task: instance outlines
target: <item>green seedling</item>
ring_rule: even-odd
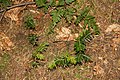
[[[24,24],[27,29],[35,29],[35,22],[32,16],[30,15],[25,17],[25,21]]]
[[[38,39],[37,35],[33,34],[30,34],[28,37],[29,42],[34,46],[35,46],[39,45],[37,43]]]
[[[9,0],[0,0],[1,6],[1,7],[6,8],[6,7],[11,5],[11,1]]]
[[[6,68],[8,63],[10,59],[10,55],[6,53],[5,53],[1,56],[0,63],[0,70],[2,70]]]
[[[41,53],[45,51],[46,51],[47,47],[48,49],[49,43],[45,42],[44,42],[40,44],[39,45],[36,49],[35,51]]]
[[[77,25],[81,22],[83,21],[84,23],[84,25],[82,29],[83,29],[81,33],[80,33],[78,38],[76,40],[74,44],[74,46],[75,56],[70,55],[64,56],[59,57],[55,59],[52,63],[51,62],[49,66],[48,64],[48,68],[52,69],[55,68],[57,67],[55,66],[60,66],[65,67],[69,66],[73,64],[75,65],[78,64],[82,64],[82,62],[86,62],[90,61],[90,57],[89,56],[85,54],[86,48],[86,42],[90,42],[88,41],[92,40],[92,38],[93,34],[98,35],[99,33],[99,29],[96,23],[95,19],[96,18],[91,15],[89,15],[89,7],[85,7],[80,13],[77,17],[77,18],[75,22],[76,26]],[[68,14],[72,15],[74,14],[74,10],[73,13],[71,10]],[[64,13],[65,15],[66,13],[63,8],[63,14],[65,17]],[[62,16],[58,16],[60,20],[60,17],[62,17]]]
[[[33,53],[33,55],[32,55],[35,60],[44,60],[44,58],[45,58],[43,54],[37,53]]]
[[[41,43],[36,49],[33,53],[33,57],[39,59],[43,59],[45,57],[41,54],[45,51],[46,51],[47,47],[48,49],[49,44],[46,42],[42,43]]]
[[[53,69],[57,67],[58,66],[66,67],[71,65],[74,64],[74,66],[77,62],[76,63],[76,58],[75,57],[70,55],[71,54],[65,53],[65,55],[58,57],[53,61],[52,62],[48,64],[48,68],[51,69]]]
[[[37,66],[38,68],[39,62],[35,61],[34,61],[31,62],[32,67],[36,68]]]
[[[50,62],[48,65],[48,69],[52,70],[53,69],[57,67],[54,61]]]
[[[77,11],[79,10],[74,8],[69,5],[73,2],[76,2],[76,0],[58,0],[57,4],[56,1],[57,0],[50,0],[48,3],[47,0],[35,0],[36,3],[38,7],[42,7],[47,8],[51,7],[53,8],[50,12],[51,17],[52,15],[52,23],[50,27],[52,28],[50,28],[51,30],[49,31],[53,31],[55,27],[61,20],[62,19],[64,18],[65,19],[67,23],[71,25],[71,23],[76,25],[77,27],[81,22],[83,23],[82,32],[80,32],[79,36],[76,40],[74,44],[74,48],[75,54],[74,56],[67,53],[66,54],[66,55],[58,57],[48,64],[48,68],[51,69],[53,69],[57,67],[58,66],[67,67],[71,65],[81,64],[84,60],[84,62],[90,61],[90,57],[89,56],[85,54],[86,48],[86,42],[90,42],[92,39],[93,34],[96,35],[98,35],[100,32],[95,20],[95,16],[94,18],[93,16],[89,14],[90,8],[91,7],[86,7],[81,10],[82,11]],[[36,50],[35,50],[33,55],[35,59],[41,59],[45,58],[40,54],[47,50],[46,49],[48,44],[44,43],[42,44],[40,44]],[[76,17],[74,20],[73,16]]]
[[[44,43],[39,44],[35,50],[32,54],[33,59],[34,61],[33,62],[33,66],[37,67],[35,66],[41,63],[38,63],[40,62],[38,60],[44,60],[45,59],[45,55],[44,57],[43,52],[45,52],[47,49],[49,45],[47,42],[42,42]],[[37,61],[38,61],[39,62],[35,62]]]

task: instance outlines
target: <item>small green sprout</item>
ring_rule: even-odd
[[[38,45],[37,44],[37,42],[38,38],[37,35],[33,34],[30,34],[28,37],[29,42],[34,46]]]
[[[35,29],[35,22],[32,16],[28,15],[30,16],[26,16],[25,18],[25,22],[24,23],[26,28],[29,29]]]

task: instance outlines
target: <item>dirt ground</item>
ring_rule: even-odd
[[[0,80],[120,80],[120,1],[112,2],[112,0],[91,0],[91,4],[90,2],[89,4],[93,5],[95,11],[94,14],[97,23],[98,23],[100,30],[100,35],[94,36],[93,40],[92,40],[88,43],[87,44],[87,48],[86,53],[90,56],[92,61],[81,65],[72,66],[64,68],[58,67],[57,69],[53,70],[48,70],[47,66],[46,64],[54,59],[54,57],[58,55],[62,52],[66,50],[70,51],[73,50],[73,43],[75,42],[69,42],[69,44],[65,42],[63,42],[53,43],[55,36],[56,35],[51,35],[47,36],[45,35],[48,27],[46,26],[49,26],[51,21],[50,15],[46,15],[41,18],[37,17],[40,19],[38,21],[36,30],[30,30],[26,29],[23,25],[23,19],[25,15],[29,13],[28,11],[32,10],[36,10],[36,7],[32,6],[22,7],[20,14],[17,20],[17,18],[14,19],[10,17],[13,14],[9,15],[5,14],[1,22],[0,23]],[[38,39],[39,43],[46,41],[50,43],[50,45],[46,52],[44,53],[45,55],[45,59],[38,68],[31,68],[30,62],[32,61],[32,53],[35,48],[29,42],[27,38],[30,33],[35,33],[40,36],[39,37]],[[35,16],[38,14],[33,12],[31,13]],[[110,25],[113,26],[118,26],[115,28],[111,28]],[[40,16],[44,14],[40,9],[41,14]],[[59,24],[59,26],[63,26],[65,24]],[[7,12],[10,14],[10,11]],[[0,13],[1,16],[3,14],[1,13]],[[7,41],[4,40],[7,39]],[[110,28],[111,30],[108,29]]]

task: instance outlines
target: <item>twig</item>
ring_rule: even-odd
[[[3,18],[5,13],[6,13],[6,10],[1,14],[0,21],[1,22]]]
[[[14,8],[23,6],[30,5],[34,5],[36,3],[34,2],[28,2],[24,3],[18,4],[8,7],[5,9],[0,10],[0,13]]]

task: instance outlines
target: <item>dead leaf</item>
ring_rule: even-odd
[[[21,8],[16,8],[12,9],[6,12],[5,15],[6,19],[8,17],[9,18],[13,21],[18,21],[19,19],[18,15]]]
[[[32,10],[32,11],[34,14],[37,13],[37,15],[33,18],[37,19],[41,19],[45,14],[42,12],[40,12]],[[34,11],[35,12],[33,12],[33,11]]]
[[[11,9],[6,12],[4,16],[5,18],[9,18],[13,21],[17,21],[15,22],[20,21],[21,17],[20,16],[21,11],[24,10],[25,6],[21,7],[18,7]]]
[[[116,38],[112,39],[113,43],[118,44],[120,44],[120,37],[118,38]]]
[[[94,71],[94,75],[103,74],[104,73],[104,69],[98,65],[96,65],[96,67],[95,65],[93,69]]]
[[[74,34],[71,34],[71,30],[70,29],[65,27],[60,27],[62,28],[58,29],[55,30],[58,35],[56,37],[57,40],[68,41],[76,40],[74,39],[78,37],[78,33]]]
[[[30,12],[40,14],[40,12],[36,10],[31,10],[33,9],[29,10]]]
[[[102,62],[106,65],[109,63],[107,59],[106,59]]]
[[[25,0],[12,0],[13,4],[19,4]]]
[[[113,44],[111,44],[113,48],[113,50],[117,51],[118,49],[118,47],[120,43],[120,37],[116,38],[113,38],[112,41]]]
[[[9,40],[9,36],[8,38],[4,33],[0,32],[0,49],[2,50],[7,49],[5,50],[10,50],[10,48],[14,46],[14,45],[10,39]]]
[[[116,32],[120,32],[120,25],[118,24],[113,24],[109,26],[108,27],[105,31],[105,32],[109,32],[113,31]]]

